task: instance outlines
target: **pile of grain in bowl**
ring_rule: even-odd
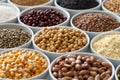
[[[65,28],[51,27],[53,28],[45,28],[35,36],[34,41],[37,46],[42,49],[45,50],[52,52],[59,52],[61,53],[66,52],[70,52],[81,49],[82,48],[88,43],[87,39],[84,33],[80,32],[80,31],[75,29],[67,28],[63,27]]]
[[[120,26],[120,22],[116,21],[118,20],[113,17],[105,13],[95,12],[89,12],[87,13],[81,14],[74,18],[72,22],[74,26],[80,29],[91,32],[103,32],[113,30],[119,27]]]
[[[22,29],[18,29],[8,28],[2,28],[4,29],[0,29],[0,48],[12,48],[16,47],[21,46],[26,43],[30,40],[32,36],[27,32]]]
[[[24,6],[31,6],[40,5],[48,2],[50,0],[11,0],[13,3]]]
[[[38,52],[36,51],[24,49],[17,49],[15,50],[11,50],[6,52],[2,52],[4,53],[0,55],[0,78],[5,78],[18,80],[19,79],[30,78],[38,75],[45,71],[48,66],[48,62],[47,59]]]
[[[110,77],[112,73],[112,69],[111,65],[107,62],[103,61],[96,57],[91,55],[85,55],[75,54],[71,54],[73,55],[69,55],[63,56],[57,59],[53,65],[51,69],[53,75],[56,79],[61,80],[109,80]]]
[[[94,40],[92,44],[92,48],[98,53],[108,58],[116,59],[120,59],[120,33],[118,32],[112,32],[114,33],[110,33],[103,35],[102,35],[95,40]]]
[[[104,4],[104,7],[109,10],[116,13],[120,14],[120,0],[106,0]]]
[[[12,6],[5,4],[0,4],[0,23],[8,21],[16,17],[17,17],[18,12],[16,8]]]

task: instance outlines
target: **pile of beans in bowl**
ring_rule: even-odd
[[[108,63],[99,59],[94,56],[90,55],[85,55],[75,54],[71,54],[73,55],[69,55],[63,56],[57,59],[54,63],[51,69],[53,75],[56,79],[61,80],[109,80],[110,77],[112,73],[111,65]]]
[[[63,14],[59,12],[54,9],[48,9],[44,8],[46,9],[41,9],[31,10],[27,12],[20,17],[20,19],[24,24],[35,27],[44,27],[56,25],[63,23],[67,18],[67,17],[63,15]]]
[[[84,33],[83,33],[78,30],[65,27],[64,28],[52,27],[50,28],[45,28],[35,36],[34,40],[36,45],[40,48],[44,50],[46,50],[52,52],[61,52],[59,53],[66,52],[71,52],[77,50],[78,50],[84,47],[87,43],[88,42],[86,37]]]
[[[71,9],[80,10],[92,8],[98,6],[99,2],[98,4],[97,0],[57,0],[57,3],[61,6],[65,8]]]

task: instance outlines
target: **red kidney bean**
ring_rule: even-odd
[[[45,9],[31,10],[22,15],[21,14],[20,20],[25,24],[30,25],[28,26],[39,27],[45,27],[50,26],[57,25],[64,22],[67,18],[66,16],[65,16],[61,13],[53,9],[46,9],[48,8]]]

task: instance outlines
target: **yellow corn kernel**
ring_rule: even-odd
[[[4,61],[0,60],[0,64],[4,63],[2,62]]]
[[[34,57],[33,56],[29,56],[29,59],[34,59]]]
[[[41,65],[42,62],[40,60],[36,60],[38,61],[35,61],[35,63]]]

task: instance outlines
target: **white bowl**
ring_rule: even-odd
[[[53,60],[57,57],[63,55],[63,54],[67,54],[67,53],[79,52],[79,51],[88,51],[89,48],[89,42],[90,40],[89,40],[89,36],[84,31],[79,30],[80,32],[84,33],[85,36],[86,36],[86,39],[87,39],[87,44],[83,48],[80,49],[72,52],[66,52],[66,53],[57,53],[57,52],[50,52],[50,51],[44,50],[40,48],[35,44],[34,39],[36,35],[43,31],[41,30],[36,33],[33,38],[32,43],[33,43],[33,47],[34,47],[34,49],[39,50],[44,53],[50,58],[51,61]],[[70,29],[75,29],[71,27],[67,27],[67,26],[61,26],[57,28],[61,28],[62,27],[63,28],[63,27],[70,28]],[[78,29],[77,29],[78,30]]]
[[[96,53],[94,54],[100,55],[104,57],[106,56],[103,55],[94,50],[93,46],[92,45],[95,40],[99,39],[100,36],[108,34],[113,33],[115,32],[120,34],[120,32],[116,31],[111,31],[113,32],[108,32],[100,34],[96,36],[92,39],[90,44],[91,52]],[[120,63],[120,59],[108,58],[107,56],[106,58],[112,62],[115,67],[119,65]]]
[[[48,2],[38,5],[30,6],[26,6],[20,5],[15,3],[10,0],[7,0],[7,2],[18,7],[21,11],[28,8],[32,7],[41,6],[45,6],[49,5],[49,6],[53,5],[53,0],[49,0]]]
[[[53,6],[41,6],[39,7],[32,7],[21,12],[21,13],[18,18],[19,23],[25,26],[29,27],[34,31],[32,32],[37,32],[39,30],[43,28],[44,27],[33,27],[23,23],[20,19],[20,16],[31,10],[42,9],[46,8],[51,9],[53,9],[59,12],[68,18],[63,22],[57,25],[60,26],[64,25],[65,26],[69,24],[70,14],[66,11]],[[54,26],[56,26],[55,24]],[[51,27],[51,26],[50,25],[50,27]]]
[[[115,74],[115,79],[118,80],[119,80],[117,76],[119,70],[120,73],[120,64],[119,64],[116,69]]]
[[[1,2],[0,1],[0,5],[3,5],[12,7],[16,10],[17,14],[15,15],[14,16],[14,17],[8,20],[1,22],[0,23],[16,23],[17,22],[17,18],[20,13],[20,10],[15,6],[7,3]],[[2,16],[1,14],[0,16]],[[7,15],[6,14],[6,16],[7,16]],[[8,15],[8,17],[9,17],[9,16]]]
[[[90,10],[100,10],[101,9],[101,5],[102,1],[101,0],[97,0],[97,2],[100,4],[97,6],[89,9],[77,10],[65,8],[61,6],[56,2],[59,0],[54,0],[54,2],[55,6],[61,9],[64,9],[69,12],[71,16],[72,16],[77,13],[80,12],[82,12]]]
[[[102,4],[102,8],[104,11],[112,13],[117,15],[120,16],[120,14],[118,13],[113,12],[108,9],[104,6],[104,3],[108,0],[103,0]]]
[[[73,19],[80,15],[87,13],[97,13],[95,12],[100,13],[104,13],[109,15],[115,18],[115,20],[116,18],[119,23],[120,21],[120,17],[114,14],[108,12],[97,10],[88,10],[90,11],[81,12],[76,14],[71,18],[70,22],[71,26],[75,28],[80,29],[78,28],[75,26],[74,27],[73,20]],[[104,32],[93,32],[85,31],[89,36],[91,40],[94,36],[95,36],[99,34],[104,33]],[[114,31],[120,30],[120,27],[117,28],[113,30],[116,30]],[[105,32],[109,32],[110,31],[105,31]],[[113,31],[112,29],[111,31]],[[84,31],[84,30],[83,29],[83,31]]]
[[[0,48],[0,51],[3,51],[16,48],[27,48],[31,46],[32,39],[33,35],[33,31],[29,28],[21,25],[20,24],[10,23],[2,23],[4,24],[0,24],[0,29],[6,29],[4,28],[12,29],[10,28],[17,29],[22,29],[30,34],[31,36],[30,40],[26,43],[20,46],[12,48]]]
[[[41,80],[39,79],[43,80],[44,80],[44,79],[48,73],[49,68],[50,64],[50,61],[48,57],[43,53],[37,50],[25,48],[14,48],[16,49],[12,49],[0,52],[0,54],[4,54],[4,52],[7,52],[11,50],[21,49],[25,50],[36,51],[42,55],[44,58],[45,56],[45,58],[48,62],[48,66],[45,71],[44,71],[38,75],[35,76],[30,78],[22,79],[20,80],[36,80],[38,79]],[[6,79],[4,78],[0,78],[0,80]]]
[[[75,53],[71,53],[74,54],[78,54],[82,56],[84,56],[84,55],[97,57],[97,59],[99,59],[105,62],[107,62],[111,65],[112,69],[112,73],[110,78],[108,79],[111,80],[115,80],[113,79],[114,77],[115,70],[113,65],[110,61],[103,57],[99,55],[94,54],[85,52],[77,52]],[[56,60],[57,60],[61,57],[63,57],[61,56],[57,58],[53,61],[52,62],[49,68],[49,72],[51,79],[52,80],[57,80],[53,75],[51,70],[53,66],[54,65]],[[72,54],[70,54],[67,54],[65,55],[62,56],[70,55]]]

